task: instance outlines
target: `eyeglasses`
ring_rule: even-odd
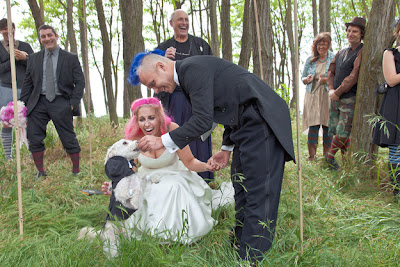
[[[178,55],[185,56],[187,56],[185,57],[190,56],[192,46],[192,42],[191,39],[189,45],[189,49],[188,53],[181,53],[177,51],[175,51],[175,54]],[[175,46],[174,46],[176,49],[176,39],[175,42]]]
[[[322,43],[318,43],[317,46],[318,47],[329,47],[329,44],[324,43],[320,44]]]
[[[175,54],[183,56],[190,56],[190,51],[191,53],[190,49],[188,53],[182,53],[175,51]]]

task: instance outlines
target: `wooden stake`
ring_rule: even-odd
[[[258,13],[257,4],[256,0],[254,0],[254,9],[256,21],[256,27],[258,42],[258,50],[259,56],[260,72],[260,76],[262,80],[264,80],[263,75],[262,55],[261,50],[261,44],[260,29],[258,17]]]
[[[91,105],[90,107],[91,99],[91,92],[90,83],[86,82],[87,101],[88,111],[88,115],[87,113],[88,119],[89,140],[90,157],[89,158],[90,170],[90,174],[91,180],[90,184],[93,188],[93,174],[92,153],[92,148],[91,127]],[[87,34],[86,14],[86,0],[82,0],[82,14],[84,26],[84,28]],[[87,80],[89,80],[89,71],[86,67],[85,69],[85,73],[84,73],[86,81]],[[87,41],[87,35],[86,33],[85,35],[84,46],[86,50],[88,46]],[[86,62],[85,61],[85,66],[88,66],[87,62]],[[89,59],[86,56],[85,59],[86,61]]]
[[[18,197],[19,219],[19,223],[20,235],[23,236],[23,221],[22,198],[21,173],[20,150],[20,134],[18,113],[18,109],[17,100],[18,102],[16,79],[15,59],[14,48],[14,42],[13,29],[11,15],[11,9],[10,0],[6,0],[7,8],[7,22],[9,39],[9,43],[11,70],[12,86],[13,94],[14,116],[15,125],[16,149],[17,174],[18,192]]]
[[[295,71],[294,76],[295,80],[296,104],[296,108],[297,142],[297,157],[298,175],[299,197],[299,209],[300,231],[301,253],[303,255],[303,219],[302,196],[302,175],[301,162],[300,139],[300,131],[299,126],[300,128],[299,99],[299,56],[298,37],[298,33],[297,10],[297,0],[294,0],[294,28],[295,50]]]

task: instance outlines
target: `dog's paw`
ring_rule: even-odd
[[[96,238],[97,234],[97,233],[94,229],[94,228],[89,227],[85,227],[81,229],[78,236],[78,240],[81,239],[87,239],[91,241]]]
[[[139,208],[141,200],[140,192],[135,192],[135,193],[131,199],[130,198],[130,203],[134,210],[137,210]]]
[[[145,179],[147,180],[145,181],[149,181],[154,184],[155,183],[159,183],[160,181],[160,179],[158,175],[150,176],[151,175],[146,175]]]

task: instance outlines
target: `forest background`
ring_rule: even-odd
[[[258,46],[255,32],[254,0],[186,1],[148,0],[144,1],[122,0],[118,1],[84,0],[29,0],[12,2],[13,19],[18,23],[16,37],[29,42],[37,52],[41,48],[36,34],[37,27],[44,23],[55,26],[60,37],[59,42],[62,47],[79,55],[91,90],[91,111],[103,104],[107,115],[100,118],[92,118],[92,133],[88,132],[88,120],[84,119],[76,127],[77,136],[82,145],[82,174],[78,177],[70,176],[70,163],[66,158],[54,127],[50,123],[46,140],[46,159],[50,176],[44,181],[36,182],[32,180],[36,169],[26,149],[22,149],[22,169],[24,209],[24,238],[18,238],[17,183],[15,163],[0,159],[0,228],[0,266],[98,266],[116,264],[126,267],[134,262],[138,266],[237,266],[236,254],[230,246],[228,232],[234,221],[233,207],[225,207],[213,213],[219,223],[210,234],[192,246],[182,246],[176,243],[161,247],[153,238],[123,242],[121,256],[111,262],[103,255],[101,244],[75,240],[80,228],[88,226],[102,227],[108,202],[106,197],[88,197],[77,192],[80,188],[97,187],[105,180],[103,160],[106,149],[123,134],[123,125],[130,116],[129,104],[134,99],[142,96],[142,88],[128,85],[125,76],[133,55],[145,48],[152,48],[174,34],[168,24],[170,12],[177,7],[187,10],[191,23],[190,33],[207,40],[216,55],[232,61],[259,75],[263,72],[264,79],[294,108],[295,91],[294,36],[293,2],[289,0],[256,0],[261,32],[262,71],[258,64]],[[298,155],[297,160],[303,164],[304,214],[304,253],[300,253],[297,167],[294,163],[287,163],[282,191],[276,239],[262,266],[397,266],[400,258],[399,205],[393,200],[386,172],[386,155],[379,154],[376,160],[370,161],[375,148],[370,145],[371,126],[366,115],[375,114],[381,98],[375,94],[376,87],[383,79],[381,64],[383,49],[393,45],[393,29],[390,25],[399,13],[399,0],[339,1],[311,0],[298,2],[298,37],[300,49],[300,72],[306,57],[310,55],[313,36],[320,31],[332,31],[334,53],[347,45],[344,23],[356,16],[367,17],[367,25],[364,50],[361,66],[353,135],[354,151],[363,156],[362,163],[374,163],[369,166],[343,160],[343,172],[334,173],[325,168],[322,156],[313,165]],[[229,180],[229,168],[217,173],[217,182]],[[217,128],[213,140],[215,152],[221,137],[221,129]],[[93,135],[93,154],[87,145],[88,135]],[[1,17],[6,17],[5,1],[0,2]],[[301,134],[300,149],[306,149],[306,136]],[[81,107],[88,112],[86,95]],[[117,114],[118,106],[122,107],[122,113]],[[93,174],[90,166],[93,158]],[[293,119],[293,130],[297,125]]]
[[[80,56],[87,82],[86,90],[83,100],[83,109],[88,112],[88,97],[91,101],[90,106],[91,112],[101,106],[108,116],[112,125],[118,126],[118,106],[124,118],[130,117],[130,103],[137,98],[151,93],[138,86],[131,86],[126,79],[132,58],[138,52],[156,47],[159,43],[173,36],[173,32],[168,22],[171,12],[178,7],[186,10],[189,15],[191,26],[190,33],[205,39],[212,48],[214,55],[234,62],[260,76],[273,88],[286,100],[291,108],[295,108],[296,91],[298,80],[294,79],[298,66],[295,61],[293,0],[185,0],[92,0],[29,0],[11,2],[17,23],[17,29],[33,47],[35,51],[41,50],[37,35],[37,28],[44,23],[55,26],[60,37],[59,42],[62,47]],[[370,145],[371,128],[366,115],[375,114],[380,100],[375,93],[375,88],[383,79],[381,64],[383,49],[393,45],[392,30],[390,26],[399,12],[399,0],[311,0],[297,2],[298,39],[300,55],[300,72],[306,58],[310,55],[313,37],[319,32],[326,31],[331,32],[333,37],[332,50],[336,52],[347,45],[344,23],[349,21],[355,16],[365,17],[367,21],[366,33],[364,41],[365,45],[360,72],[358,97],[352,137],[354,150],[365,152],[370,156],[378,149]],[[260,29],[259,41],[256,32],[256,21],[255,10]],[[261,56],[262,70],[260,66],[259,53]],[[305,94],[301,90],[300,99]],[[2,16],[7,15],[4,8]],[[90,89],[91,97],[86,93]]]

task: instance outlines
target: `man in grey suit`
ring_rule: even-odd
[[[44,168],[43,161],[43,157],[45,148],[43,140],[46,136],[46,130],[48,122],[52,120],[54,124],[64,148],[69,155],[73,164],[72,173],[76,174],[80,172],[79,163],[79,157],[80,147],[74,131],[73,122],[73,116],[80,115],[79,106],[85,85],[84,75],[77,55],[65,51],[58,46],[58,36],[53,27],[46,25],[42,25],[38,31],[41,44],[46,48],[41,51],[30,55],[20,99],[27,107],[27,136],[29,143],[29,149],[32,153],[33,158],[38,171],[36,179],[47,175]]]
[[[223,124],[225,128],[221,150],[208,160],[208,164],[217,168],[224,168],[227,164],[232,150],[231,174],[235,192],[236,223],[234,244],[239,250],[239,257],[254,262],[263,259],[265,253],[272,244],[276,222],[285,161],[294,160],[294,155],[290,115],[287,105],[270,87],[255,75],[237,65],[223,59],[211,56],[195,56],[175,62],[150,52],[136,55],[132,64],[130,79],[132,83],[141,83],[157,92],[163,91],[171,93],[178,84],[192,104],[193,116],[184,125],[160,137],[150,136],[143,137],[139,142],[139,148],[144,151],[165,148],[171,152],[182,148],[193,140],[211,129],[213,122]]]

